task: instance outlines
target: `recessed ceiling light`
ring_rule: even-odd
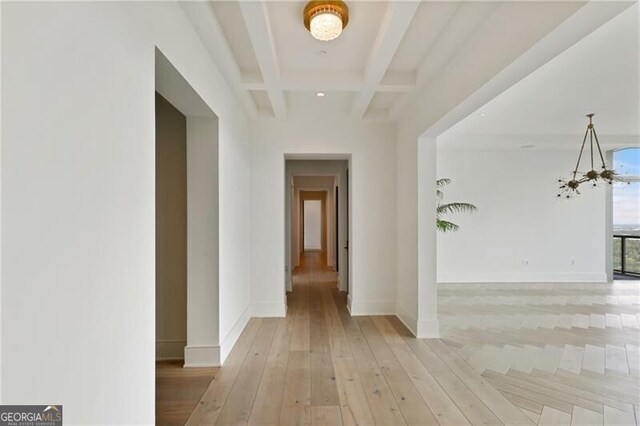
[[[316,54],[318,56],[323,57],[327,55],[327,51],[323,50],[319,50]]]
[[[485,112],[481,112],[480,115],[481,117],[485,117],[486,115],[486,113]]]
[[[325,93],[323,92],[317,92],[316,95],[317,97],[321,98],[325,96]]]

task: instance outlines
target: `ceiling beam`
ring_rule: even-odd
[[[257,108],[250,95],[242,88],[241,73],[234,56],[212,6],[209,2],[178,2],[191,23],[202,42],[225,78],[233,90],[238,100],[252,118],[257,116]]]
[[[420,3],[418,2],[389,2],[386,13],[366,66],[364,80],[363,88],[357,96],[352,108],[352,116],[359,118],[363,117],[377,89],[380,85],[400,43],[402,40],[406,31],[411,23]]]
[[[286,101],[284,92],[280,86],[280,72],[274,43],[267,12],[267,3],[264,1],[240,2],[240,6],[254,51],[257,59],[274,114],[276,118],[284,118],[287,112]]]
[[[483,76],[475,82],[475,86],[468,86],[468,91],[462,100],[452,99],[451,92],[445,89],[453,86],[460,75],[464,75],[469,66],[462,57],[454,66],[447,67],[446,75],[429,83],[411,106],[412,110],[421,109],[421,127],[425,130],[424,135],[433,136],[439,135],[538,69],[632,5],[637,3],[633,1],[620,1],[610,2],[591,1],[577,4],[554,3],[558,5],[563,5],[567,8],[564,12],[568,17],[559,15],[554,18],[561,21],[554,28],[541,34],[540,24],[527,28],[529,40],[535,40],[530,46],[524,46],[524,51],[514,49],[510,52],[505,52],[502,61],[507,64],[499,68],[496,64],[492,65],[493,73],[486,79],[479,69],[475,68],[476,76]],[[478,33],[475,46],[468,46],[468,52],[474,53],[483,50],[477,45],[483,43],[479,38],[487,36]],[[520,4],[536,9],[534,4],[511,2],[503,2],[499,8],[512,8]],[[430,105],[438,105],[439,110],[436,114],[431,112],[425,104],[425,99],[429,99]],[[487,28],[495,28],[494,22],[488,21]],[[540,10],[538,18],[549,15]],[[517,21],[511,19],[512,25],[517,25]],[[447,106],[447,102],[452,102],[453,107]],[[504,21],[499,15],[498,19]]]
[[[324,91],[328,92],[337,91],[360,92],[364,86],[364,80],[362,72],[344,71],[338,72],[298,72],[281,74],[279,86],[283,91]],[[375,90],[381,92],[410,92],[416,88],[416,74],[412,72],[395,72],[387,73]],[[267,87],[260,74],[260,72],[242,72],[242,87],[246,90],[257,90],[266,91]]]
[[[500,2],[471,2],[465,3],[451,3],[447,13],[439,23],[438,36],[434,39],[425,56],[420,63],[416,72],[417,90],[413,93],[407,94],[399,98],[391,108],[389,116],[393,119],[397,119],[408,103],[415,98],[416,94],[425,88],[428,83],[445,68],[475,34],[484,26],[486,21],[500,5]]]

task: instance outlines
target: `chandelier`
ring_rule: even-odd
[[[336,39],[342,32],[348,22],[348,6],[342,1],[311,1],[306,5],[303,13],[305,26],[310,32],[314,38],[323,41],[330,41]]]
[[[594,187],[601,181],[611,184],[615,179],[617,173],[613,170],[607,168],[592,120],[595,114],[591,113],[586,116],[589,120],[580,150],[575,168],[570,178],[566,180],[559,180],[559,192],[556,197],[572,198],[570,197],[581,194],[578,189],[580,185],[587,183]],[[578,172],[586,144],[588,138],[589,139],[590,157],[590,170],[586,172]],[[596,171],[595,164],[598,158],[601,163],[600,169]],[[594,144],[597,149],[597,158],[594,149]]]

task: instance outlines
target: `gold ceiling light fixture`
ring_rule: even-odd
[[[303,15],[305,27],[309,30],[313,37],[322,41],[330,41],[339,37],[343,30],[347,26],[349,19],[347,4],[342,1],[328,1],[320,0],[310,2],[305,6]]]

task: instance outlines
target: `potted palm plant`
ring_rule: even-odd
[[[451,232],[456,231],[460,228],[457,224],[441,219],[442,216],[455,213],[472,213],[477,211],[477,207],[473,204],[462,202],[443,203],[444,195],[442,188],[451,183],[450,178],[436,179],[436,193],[438,202],[436,211],[437,215],[436,224],[438,230],[442,232]]]

